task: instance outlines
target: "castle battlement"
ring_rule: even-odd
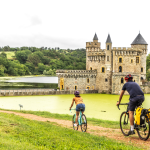
[[[78,78],[76,77],[80,78],[85,77],[90,78],[94,78],[92,77],[96,78],[97,72],[97,70],[58,70],[57,69],[56,74],[58,77],[73,78]]]

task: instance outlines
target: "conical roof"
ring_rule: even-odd
[[[98,40],[98,38],[96,34],[96,32],[93,39],[94,40]]]
[[[106,43],[112,43],[109,33],[106,41]]]
[[[148,45],[146,41],[144,39],[140,33],[139,33],[135,39],[132,43],[131,45],[140,45],[138,44],[143,45]]]

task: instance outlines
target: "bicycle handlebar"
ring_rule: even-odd
[[[129,105],[129,103],[119,103],[121,104],[117,105],[117,106],[120,111],[119,105]],[[117,100],[117,102],[118,102],[118,101]]]

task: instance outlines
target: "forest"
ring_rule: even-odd
[[[6,47],[0,48],[0,76],[15,76],[36,75],[48,75],[55,76],[56,74],[56,69],[60,69],[79,70],[85,70],[86,68],[86,53],[85,49],[74,49],[76,50],[69,49],[65,50],[57,48],[53,48],[41,47],[42,48],[30,47],[11,48],[8,46],[4,46]],[[8,58],[7,55],[8,51],[14,53],[14,57],[13,55],[12,58]]]
[[[58,69],[79,70],[85,70],[86,68],[86,50],[82,48],[83,49],[74,49],[76,50],[68,49],[60,49],[59,47],[55,48],[51,48],[43,47],[39,48],[35,47],[20,47],[12,48],[8,46],[4,46],[6,47],[0,47],[0,76],[15,76],[36,75],[48,75],[55,76],[56,74],[56,70]],[[148,54],[146,58],[146,77],[149,82],[150,80],[150,54]],[[13,58],[8,58],[7,56],[8,52],[10,52],[14,54],[15,55],[11,57]]]

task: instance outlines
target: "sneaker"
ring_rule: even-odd
[[[75,122],[74,127],[77,127],[77,124]]]
[[[134,129],[132,132],[131,130],[127,133],[130,135],[131,135],[135,134]]]

